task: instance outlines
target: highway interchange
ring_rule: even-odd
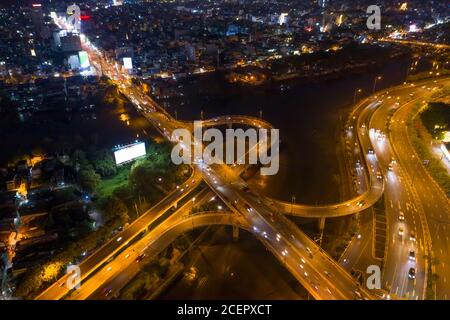
[[[355,280],[344,267],[332,258],[284,215],[289,214],[310,218],[326,218],[343,216],[357,213],[373,206],[383,195],[388,219],[388,238],[383,271],[383,289],[390,293],[390,298],[424,299],[426,294],[428,263],[424,257],[433,249],[440,262],[435,271],[445,277],[436,286],[436,298],[446,298],[449,242],[445,233],[449,217],[449,204],[447,198],[426,171],[411,145],[406,124],[417,101],[426,100],[439,86],[448,85],[448,79],[437,82],[433,80],[414,85],[406,84],[377,93],[358,104],[350,115],[346,134],[359,153],[360,162],[356,164],[360,179],[365,180],[367,187],[354,198],[340,203],[324,206],[311,206],[288,203],[262,197],[250,190],[240,176],[243,166],[209,165],[200,162],[192,165],[193,171],[191,178],[96,251],[87,257],[80,265],[82,280],[80,289],[71,291],[66,287],[67,275],[61,278],[37,297],[37,299],[102,299],[109,298],[119,291],[139,270],[139,264],[135,262],[136,257],[145,251],[147,257],[154,257],[171,243],[176,237],[193,228],[213,224],[231,225],[248,230],[273,254],[308,291],[316,299],[373,299],[380,298]],[[191,124],[174,119],[153,100],[132,84],[129,78],[117,65],[106,59],[100,51],[84,43],[92,64],[104,75],[108,76],[145,117],[170,141],[172,131],[179,128],[193,129]],[[204,126],[215,126],[233,123],[247,126],[270,127],[268,123],[260,119],[243,116],[224,116],[204,121]],[[208,200],[213,192],[229,207],[229,212],[210,212],[189,216],[188,212],[194,205]],[[412,266],[416,270],[415,279],[409,279],[408,271]],[[210,189],[197,188],[203,180]],[[410,251],[414,251],[414,259],[410,259]],[[181,208],[176,205],[184,200]],[[385,121],[393,114],[390,122]],[[103,294],[107,287],[108,295]]]

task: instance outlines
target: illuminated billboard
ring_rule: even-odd
[[[77,54],[79,54],[80,62],[81,69],[85,69],[90,67],[90,64],[87,52],[85,51],[81,51]]]
[[[68,63],[70,66],[71,70],[76,70],[81,68],[79,57],[76,55],[71,55],[68,59]]]
[[[124,57],[123,60],[123,64],[125,69],[130,70],[133,68],[132,63],[132,58],[128,57]]]
[[[117,149],[114,151],[114,155],[116,164],[117,165],[125,163],[137,158],[145,155],[146,153],[145,143],[143,142],[139,142],[134,144],[125,146]]]

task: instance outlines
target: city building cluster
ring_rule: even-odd
[[[445,36],[448,25],[449,8],[441,1],[410,1],[403,3],[396,1],[385,1],[381,7],[382,30],[369,30],[366,25],[368,1],[299,1],[172,1],[94,1],[86,0],[77,3],[80,7],[81,32],[94,44],[112,58],[123,64],[136,76],[143,77],[180,78],[188,75],[213,71],[217,69],[231,69],[241,66],[254,65],[266,68],[273,60],[320,51],[336,50],[351,42],[374,43],[381,37],[404,38],[425,38],[429,41],[448,41]],[[80,34],[63,31],[53,22],[55,16],[66,17],[69,1],[42,1],[42,3],[27,4],[21,3],[0,9],[0,36],[2,40],[0,66],[0,78],[7,82],[24,81],[55,75],[69,76],[78,71],[85,71],[87,65],[81,54]],[[440,28],[441,32],[428,32],[435,28]]]

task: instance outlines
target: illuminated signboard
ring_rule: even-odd
[[[85,69],[90,67],[90,64],[87,52],[83,51],[80,51],[79,53],[80,63],[81,69]]]
[[[70,66],[71,70],[81,69],[79,68],[81,67],[79,57],[76,55],[72,55],[68,58],[68,62]]]
[[[444,154],[448,161],[450,161],[450,154],[445,144],[443,143],[440,148],[443,154]]]
[[[146,153],[145,143],[143,142],[139,142],[141,143],[137,143],[123,147],[114,151],[114,155],[116,164],[117,165],[128,162],[132,160],[145,155]]]
[[[128,70],[131,70],[133,68],[132,63],[132,58],[128,57],[124,57],[123,60],[124,68]]]

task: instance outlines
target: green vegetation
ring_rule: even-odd
[[[434,267],[441,263],[438,259],[431,255],[425,255],[424,258],[427,262],[427,270],[428,274],[427,279],[427,284],[426,299],[429,300],[435,300],[436,296],[435,295],[435,288],[436,284],[439,279],[439,275],[433,272]]]
[[[415,124],[409,127],[411,127],[410,134],[412,144],[418,154],[420,159],[425,160],[423,159],[429,160],[426,168],[435,181],[441,186],[446,194],[450,194],[450,176],[447,171],[443,166],[440,160],[435,157],[430,150],[428,143],[424,140]],[[450,107],[448,104],[438,103],[430,103],[429,105],[421,110],[420,117],[424,125],[431,134],[440,137],[444,131],[448,130],[450,125]],[[413,118],[413,124],[417,119],[419,118]]]
[[[158,257],[150,262],[145,264],[140,271],[120,292],[119,299],[124,300],[136,300],[145,299],[149,294],[160,286],[164,280],[170,273],[173,267],[175,267],[180,256],[180,250],[175,247],[176,243],[173,244],[158,255]]]
[[[81,150],[75,150],[71,156],[75,168],[75,172],[79,172],[78,181],[83,190],[92,194],[94,200],[93,205],[102,213],[104,224],[93,232],[92,221],[84,219],[81,223],[91,222],[89,226],[82,228],[87,232],[67,233],[67,241],[61,244],[64,249],[43,263],[35,266],[27,271],[21,278],[15,292],[16,295],[25,298],[32,297],[47,287],[63,274],[67,265],[74,263],[85,253],[95,250],[99,245],[110,238],[112,233],[119,227],[138,216],[136,210],[142,211],[147,209],[158,201],[164,196],[165,190],[171,190],[188,178],[191,173],[189,166],[175,166],[170,160],[170,145],[166,143],[152,144],[146,156],[132,164],[121,167],[117,169],[111,167],[111,155],[105,151],[85,153]],[[52,217],[58,219],[61,226],[69,227],[72,223],[61,215]],[[67,198],[65,190],[60,196]],[[162,262],[160,268],[165,267]]]
[[[379,200],[378,198],[378,201],[373,205],[375,206],[373,206],[375,210],[381,211],[385,211],[385,199],[383,194]]]
[[[217,211],[217,203],[214,201],[209,201],[199,205],[198,205],[194,207],[191,209],[191,213],[194,214],[200,212]]]
[[[99,174],[100,176],[104,177],[108,177],[112,176],[116,174],[117,168],[114,159],[110,150],[108,150],[102,149],[104,150],[94,151],[92,157],[92,162],[95,172]]]
[[[432,102],[427,105],[422,111],[421,109],[420,118],[428,132],[436,139],[442,140],[444,132],[450,130],[450,105],[440,102]]]
[[[100,183],[101,179],[100,175],[95,172],[95,170],[91,169],[84,169],[80,171],[79,176],[79,183],[81,188],[89,193],[93,193],[96,189]]]
[[[360,45],[352,44],[342,48],[334,48],[333,50],[316,52],[307,54],[302,54],[298,56],[289,56],[283,59],[275,60],[270,67],[271,71],[275,74],[280,74],[297,70],[299,71],[312,65],[320,66],[324,70],[343,70],[350,67],[352,65],[375,63],[382,62],[389,58],[393,51],[389,48],[385,48],[368,45]],[[337,66],[342,66],[338,68]]]
[[[408,81],[412,82],[426,79],[431,78],[436,76],[436,74],[430,74],[429,71],[424,71],[426,72],[421,72],[413,75],[409,75],[407,79],[407,81]],[[450,74],[450,70],[445,69],[441,69],[439,72],[440,76],[446,75]]]
[[[148,149],[148,154],[143,158],[137,160],[131,165],[126,165],[117,169],[117,174],[101,181],[95,193],[96,199],[96,204],[102,212],[112,199],[118,200],[125,205],[129,212],[136,213],[136,209],[142,211],[147,209],[161,199],[166,190],[171,190],[189,178],[191,171],[187,165],[175,166],[170,159],[171,146],[167,143],[151,144]]]
[[[101,181],[96,189],[96,193],[99,198],[105,198],[111,196],[113,192],[117,189],[127,185],[130,172],[130,165],[117,168],[117,173],[113,176],[102,179]]]
[[[450,194],[450,177],[446,169],[442,165],[439,159],[437,159],[430,153],[428,146],[424,142],[418,135],[418,134],[415,130],[411,134],[411,140],[414,147],[420,158],[429,160],[428,165],[427,163],[426,168],[435,181],[441,186],[446,194]]]
[[[48,287],[52,283],[63,274],[66,266],[75,262],[77,257],[81,257],[82,253],[91,251],[97,247],[102,242],[108,239],[113,231],[114,230],[125,222],[118,219],[115,219],[108,222],[97,230],[86,235],[78,240],[73,242],[61,252],[45,263],[37,265],[32,268],[25,273],[15,291],[15,294],[23,298],[32,297],[44,288]]]
[[[322,244],[324,250],[328,252],[331,256],[337,260],[339,259],[353,238],[359,231],[359,219],[356,214],[351,216],[333,219],[327,219],[325,226],[323,243]]]

